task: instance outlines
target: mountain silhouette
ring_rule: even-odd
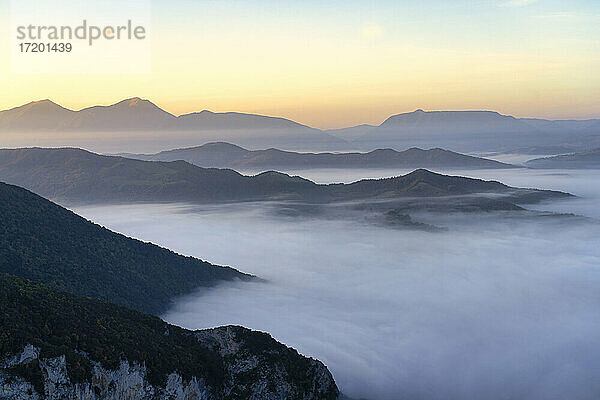
[[[272,148],[264,150],[249,150],[229,143],[217,142],[195,147],[170,150],[148,155],[140,154],[120,154],[126,157],[154,161],[170,161],[183,160],[198,166],[207,167],[243,169],[293,169],[316,168],[467,168],[512,168],[512,165],[482,158],[469,156],[438,148],[426,150],[414,148],[399,152],[392,149],[379,149],[366,153],[301,153],[281,150]]]
[[[281,200],[290,200],[317,203],[326,203],[353,200],[393,199],[406,197],[449,196],[488,193],[510,196],[513,200],[526,202],[568,195],[558,192],[513,188],[497,182],[438,174],[422,169],[395,178],[362,180],[349,184],[317,184],[307,179],[278,172],[268,171],[249,177],[230,169],[202,168],[183,161],[145,161],[113,156],[105,156],[74,148],[54,149],[31,148],[27,149],[0,149],[0,180],[26,188],[47,198],[70,202],[163,202],[184,201],[192,203]]]

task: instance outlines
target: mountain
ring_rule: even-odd
[[[75,111],[64,108],[48,100],[32,102],[22,106],[0,112],[0,129],[15,131],[42,130],[46,131],[67,130],[99,131],[166,130],[241,130],[302,129],[318,131],[307,126],[282,118],[232,112],[216,113],[206,110],[201,112],[185,114],[178,117],[163,110],[148,100],[135,97],[107,106],[94,106]]]
[[[230,168],[243,170],[248,169],[291,169],[314,168],[472,168],[513,168],[514,166],[496,161],[465,155],[437,148],[428,150],[413,148],[400,152],[390,149],[380,149],[365,153],[301,153],[272,149],[251,151],[238,146],[227,143],[218,142],[190,148],[170,150],[151,155],[135,154],[121,154],[126,157],[154,161],[170,161],[183,160],[195,165],[203,167]]]
[[[544,198],[569,197],[565,193],[541,190],[521,189],[508,186],[496,181],[488,181],[457,176],[450,176],[436,173],[423,169],[419,169],[405,175],[391,178],[361,180],[350,184],[343,184],[329,185],[333,190],[337,199],[354,199],[418,197],[439,197],[468,195],[489,193],[510,195],[516,202],[534,202]]]
[[[556,192],[513,188],[499,183],[459,177],[447,176],[420,169],[406,175],[387,179],[363,180],[349,184],[317,184],[304,178],[271,171],[252,176],[246,176],[229,169],[201,168],[182,161],[164,162],[135,160],[122,157],[104,156],[77,149],[8,149],[0,150],[0,180],[27,188],[45,197],[70,202],[173,202],[182,201],[195,203],[279,200],[291,200],[318,203],[325,203],[351,200],[388,199],[407,197],[448,196],[482,193],[510,194],[524,200],[543,197],[547,198],[566,195]]]
[[[216,113],[206,110],[196,113],[192,113],[181,115],[178,119],[178,123],[181,128],[188,129],[196,129],[200,127],[207,130],[252,129],[287,129],[291,128],[310,129],[314,129],[290,120],[278,117],[273,117],[251,114],[231,112]]]
[[[392,129],[399,129],[405,132],[425,134],[433,133],[442,135],[459,133],[466,134],[478,134],[490,132],[527,132],[531,130],[529,126],[523,122],[511,116],[507,116],[493,111],[430,111],[426,112],[420,109],[413,112],[394,115],[388,118],[378,127],[385,130]]]
[[[94,143],[96,147],[106,146],[104,132],[127,133],[130,140],[138,139],[136,146],[162,148],[169,143],[180,147],[219,141],[228,142],[254,150],[269,148],[299,151],[348,151],[357,149],[368,151],[380,148],[405,149],[412,147],[430,148],[439,147],[461,152],[482,151],[506,152],[515,149],[545,146],[557,147],[574,146],[576,151],[589,150],[600,146],[600,120],[550,120],[531,118],[517,118],[492,111],[425,111],[421,110],[393,115],[377,126],[365,124],[341,129],[320,130],[283,118],[234,112],[215,113],[207,110],[174,116],[149,101],[135,97],[107,106],[95,106],[76,111],[67,109],[47,100],[35,102],[0,112],[0,133],[11,139],[11,146],[24,146],[40,142],[20,137],[17,133],[44,133],[44,139],[51,145],[73,144],[74,136],[82,143]],[[60,138],[68,134],[69,141]],[[56,135],[48,137],[48,132]]]
[[[277,342],[267,334],[233,326],[196,331],[189,331],[166,323],[155,317],[98,300],[76,296],[50,287],[0,273],[0,359],[0,397],[7,399],[100,399],[178,400],[190,399],[207,400],[260,399],[335,400],[340,395],[331,374],[321,362],[305,357]]]
[[[344,130],[328,131],[333,134],[352,141],[363,148],[373,149],[379,147],[405,148],[411,146],[425,147],[440,146],[458,151],[506,151],[514,149],[535,146],[550,146],[575,145],[586,148],[600,142],[600,126],[597,120],[578,121],[572,120],[549,120],[526,118],[517,118],[492,111],[425,111],[420,110],[391,116],[377,127],[354,128],[348,131]]]
[[[69,120],[65,121],[64,125],[61,129],[71,130],[92,131],[121,131],[144,130],[154,131],[166,129],[170,129],[177,121],[177,117],[161,109],[150,101],[141,99],[136,97],[124,100],[109,106],[97,106],[86,108],[74,113]]]
[[[0,183],[0,273],[6,273],[46,284],[83,296],[90,296],[146,312],[157,313],[164,311],[172,299],[201,287],[211,287],[223,282],[238,279],[246,280],[252,277],[228,267],[219,267],[191,257],[185,257],[150,243],[146,243],[112,232],[22,188]]]
[[[124,157],[149,161],[173,161],[182,160],[198,166],[208,168],[212,167],[217,168],[235,168],[235,164],[250,157],[250,155],[255,152],[233,144],[221,142],[212,142],[201,146],[163,151],[155,154],[139,154],[123,153],[118,155]]]
[[[76,112],[65,108],[56,104],[51,101],[47,100],[35,101],[31,102],[22,106],[7,110],[0,111],[0,131],[38,131],[54,130],[63,128],[68,121],[75,117]]]
[[[163,110],[150,101],[135,97],[107,106],[93,106],[76,111],[67,109],[47,100],[27,104],[23,106],[0,112],[0,131],[8,134],[37,132],[42,133],[55,132],[58,136],[68,133],[85,132],[88,140],[93,137],[99,140],[103,137],[102,132],[127,132],[131,135],[137,136],[146,134],[147,140],[156,140],[156,133],[163,133],[179,140],[187,140],[206,143],[217,140],[226,140],[251,147],[260,146],[289,148],[302,150],[307,149],[346,149],[350,147],[346,141],[317,129],[283,118],[233,112],[217,113],[208,110],[176,116]]]
[[[535,132],[535,129],[518,119],[491,111],[429,111],[417,110],[413,112],[394,115],[388,118],[375,129],[369,131],[354,141],[366,145],[375,146],[398,147],[401,143],[404,147],[411,146],[443,146],[447,148],[466,150],[470,151],[482,147],[487,148],[500,141],[505,141],[510,137],[519,136],[522,141],[525,135]]]
[[[0,180],[27,188],[45,197],[61,201],[80,202],[128,202],[177,201],[204,202],[261,200],[313,195],[320,198],[325,195],[316,184],[304,179],[274,172],[268,172],[252,177],[242,175],[232,170],[222,169],[200,168],[183,161],[167,162],[156,162],[136,160],[120,157],[104,156],[78,149],[33,149],[0,149]]]
[[[600,148],[586,152],[566,154],[550,157],[539,158],[527,161],[525,165],[532,168],[546,168],[569,169],[600,169]]]

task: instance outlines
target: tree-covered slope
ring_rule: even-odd
[[[165,391],[176,391],[177,381],[172,374],[176,374],[180,378],[179,387],[208,397],[188,397],[215,399],[317,399],[332,400],[338,398],[338,390],[327,368],[318,361],[301,356],[295,351],[277,342],[266,334],[232,326],[194,332],[170,325],[155,317],[105,302],[76,296],[43,285],[0,273],[0,389],[10,398],[35,398],[33,393],[28,397],[26,382],[32,385],[39,394],[54,398],[65,398],[86,392],[91,394],[89,398],[108,398],[119,390],[128,390],[129,398],[144,399],[173,399]],[[128,367],[136,365],[142,373],[138,376]],[[123,360],[128,364],[122,368]],[[189,382],[195,383],[190,389]]]
[[[218,266],[190,257],[185,257],[150,243],[146,243],[112,232],[22,188],[0,183],[0,271],[47,284],[79,295],[95,297],[146,312],[159,313],[167,307],[171,299],[203,286],[213,286],[225,280],[251,278],[231,268]]]

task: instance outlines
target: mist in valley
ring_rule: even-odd
[[[570,213],[592,217],[600,218],[600,207],[598,202],[600,198],[600,170],[596,169],[579,170],[537,169],[524,168],[512,169],[458,169],[430,168],[431,171],[443,174],[468,177],[487,180],[496,180],[508,185],[518,187],[564,191],[574,194],[579,197],[570,200],[539,204],[525,208],[563,213]],[[394,177],[412,172],[415,169],[374,169],[287,169],[282,171],[288,174],[301,176],[317,183],[351,183],[363,179],[373,179]],[[252,175],[262,172],[264,170],[242,170],[243,174]]]
[[[485,171],[438,171],[501,181],[516,186],[563,190],[579,195],[579,199],[529,206],[537,210],[583,215],[588,218],[531,213],[420,214],[417,219],[449,229],[443,232],[427,232],[378,226],[360,218],[331,216],[305,217],[278,215],[276,203],[254,203],[204,206],[181,204],[91,206],[71,208],[76,212],[111,229],[190,255],[257,275],[266,281],[227,284],[178,299],[163,319],[192,330],[231,323],[269,332],[273,337],[307,355],[320,359],[330,368],[341,390],[351,397],[373,399],[594,399],[600,391],[600,248],[599,171],[542,171],[521,169]],[[393,176],[406,171],[375,170],[361,171],[310,170],[297,173],[320,182],[348,182],[359,178]]]
[[[153,131],[121,131],[117,129],[105,132],[67,131],[31,132],[19,132],[2,134],[2,148],[38,147],[75,147],[98,153],[109,154],[132,153],[141,153],[150,154],[168,149],[192,147],[214,142],[229,142],[252,150],[256,150],[277,147],[283,149],[303,152],[340,151],[358,151],[360,147],[343,141],[330,143],[318,133],[304,132],[300,136],[297,132],[290,130],[277,130],[273,132],[263,130],[239,129],[233,129],[229,131],[215,130],[163,131],[159,130]]]

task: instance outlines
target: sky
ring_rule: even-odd
[[[150,5],[150,23],[148,29],[151,50],[148,68],[139,73],[20,73],[10,66],[11,47],[10,1],[0,2],[0,109],[15,107],[30,101],[48,98],[68,108],[77,109],[98,104],[112,104],[122,99],[136,96],[149,99],[171,113],[178,114],[201,110],[246,112],[282,116],[319,128],[335,128],[366,123],[379,124],[390,115],[417,109],[434,110],[487,109],[521,117],[568,118],[600,118],[600,1],[583,0],[379,1],[230,1],[153,0]],[[92,17],[102,2],[87,0],[76,3],[85,5]],[[73,0],[66,0],[59,7],[68,7]]]

